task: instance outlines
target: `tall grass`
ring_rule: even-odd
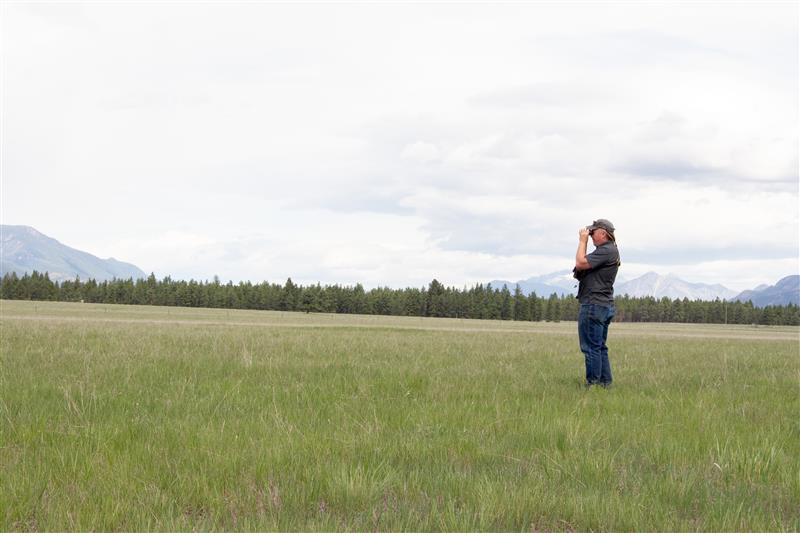
[[[541,324],[363,317],[11,302],[3,301],[0,314],[0,530],[182,530],[209,529],[308,530],[800,530],[800,345],[797,328],[772,328],[612,325],[610,343],[615,386],[609,390],[581,388],[583,365],[573,324]]]

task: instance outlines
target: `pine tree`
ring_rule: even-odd
[[[504,285],[500,295],[500,318],[503,320],[509,320],[513,318],[513,303],[512,299],[511,294],[507,286]]]
[[[433,279],[428,288],[426,295],[425,316],[434,317],[442,317],[447,316],[445,298],[445,288],[438,280]]]
[[[515,288],[513,299],[514,299],[513,306],[514,310],[513,319],[516,321],[525,321],[530,320],[530,308],[527,300],[518,283]]]

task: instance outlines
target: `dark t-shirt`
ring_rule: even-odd
[[[586,256],[591,268],[583,271],[578,271],[577,276],[579,280],[579,288],[577,297],[581,304],[596,304],[608,306],[613,305],[614,301],[613,286],[620,262],[618,248],[612,240],[599,246],[591,253]]]

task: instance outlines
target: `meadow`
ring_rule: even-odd
[[[576,324],[315,314],[11,301],[0,301],[0,530],[237,530],[726,531],[799,530],[800,522],[800,330],[796,327],[653,324],[612,324],[609,341],[615,384],[609,390],[582,388],[583,358],[577,347]]]

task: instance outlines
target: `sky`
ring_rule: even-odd
[[[148,2],[26,3],[2,2],[0,217],[3,224],[26,225],[81,251],[129,262],[158,277],[286,282],[422,288],[435,278],[448,286],[465,287],[499,278],[513,281],[573,268],[579,228],[600,217],[613,221],[622,258],[621,280],[653,271],[742,291],[798,272],[800,249],[798,133],[798,3],[741,2],[687,3],[282,3]]]

